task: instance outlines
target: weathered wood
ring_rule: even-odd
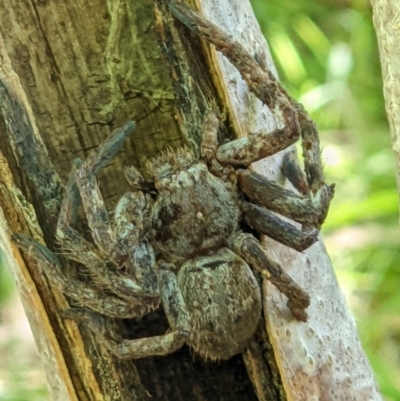
[[[2,243],[10,250],[9,235],[14,232],[24,232],[44,242],[55,251],[54,227],[62,190],[74,158],[85,158],[89,151],[100,144],[111,131],[133,117],[138,123],[138,128],[113,163],[104,169],[99,180],[109,208],[126,189],[121,167],[129,163],[142,168],[146,160],[167,145],[198,147],[204,111],[212,108],[219,116],[227,115],[224,136],[242,135],[261,129],[273,130],[276,123],[271,115],[247,89],[237,72],[228,61],[190,33],[169,14],[166,2],[161,0],[123,1],[23,2],[0,0],[0,17],[4,42],[0,46],[0,85],[2,104],[0,123],[0,149],[3,155],[0,183],[0,204],[4,214]],[[24,304],[46,365],[54,400],[148,400],[240,400],[293,400],[314,399],[335,400],[350,396],[355,400],[380,399],[375,383],[356,335],[354,323],[346,307],[322,244],[318,243],[302,255],[267,239],[267,246],[290,273],[312,295],[308,324],[294,322],[290,317],[283,297],[271,285],[263,284],[269,341],[263,325],[244,356],[244,364],[240,355],[219,364],[200,361],[185,348],[167,357],[120,362],[115,360],[100,346],[86,329],[60,317],[59,311],[67,307],[67,301],[57,289],[50,286],[38,267],[14,248],[15,259],[8,253],[9,263],[14,266]],[[268,50],[248,2],[242,0],[228,1],[197,0],[197,5],[208,17],[247,46],[248,50],[273,69]],[[168,326],[160,311],[139,321],[117,322],[124,337],[131,338],[164,333]],[[280,180],[281,154],[257,165],[256,169],[274,179]],[[26,158],[27,150],[46,148],[47,157]]]
[[[156,13],[153,0],[136,4],[121,1],[108,5],[103,2],[78,2],[68,5],[38,2],[1,5],[0,18],[6,34],[2,52],[2,127],[0,145],[8,171],[8,186],[4,186],[4,193],[11,196],[1,198],[8,232],[25,232],[46,243],[52,250],[57,250],[54,241],[54,227],[62,192],[61,182],[65,183],[74,157],[84,158],[92,148],[98,146],[113,129],[133,117],[137,122],[138,128],[117,158],[100,176],[102,190],[110,207],[126,189],[122,166],[132,163],[141,168],[147,159],[166,146],[199,146],[203,110],[217,106],[216,95],[204,64],[197,39],[192,43],[184,38],[185,48],[171,16],[165,12],[165,4],[159,3]],[[186,348],[168,357],[142,360],[135,363],[116,361],[94,341],[90,332],[59,316],[59,311],[68,307],[62,293],[50,286],[38,267],[25,258],[27,281],[21,281],[21,294],[36,337],[41,344],[49,375],[53,399],[105,400],[158,399],[187,399],[234,400],[242,394],[241,399],[256,400],[240,354],[228,362],[216,364],[195,360]],[[167,324],[161,312],[147,317],[139,323],[129,322],[121,328],[126,337],[151,335],[165,332]],[[24,211],[33,203],[38,222]],[[160,40],[165,40],[168,52],[163,54],[159,45]],[[33,148],[37,157],[30,159],[25,157]],[[23,207],[13,193],[19,194],[20,187]],[[16,265],[17,275],[24,266]],[[169,62],[175,69],[171,77]],[[48,157],[38,157],[47,152]],[[14,250],[22,264],[18,251]]]
[[[400,112],[399,114],[400,102],[399,86],[400,76],[400,57],[399,53],[400,33],[399,21],[400,17],[400,3],[395,0],[372,0],[373,20],[376,32],[379,50],[380,60],[382,69],[383,85],[386,111],[390,127],[392,146],[395,158],[396,166],[396,176],[398,191],[400,195]]]

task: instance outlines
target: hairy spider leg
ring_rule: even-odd
[[[251,200],[260,205],[262,205],[273,211],[288,217],[308,227],[312,227],[319,228],[325,219],[328,211],[330,201],[333,195],[332,187],[328,186],[322,187],[315,198],[311,193],[310,196],[303,196],[283,187],[274,181],[268,179],[262,175],[248,170],[239,170],[238,175],[238,183],[240,188]]]
[[[71,227],[66,227],[63,232],[64,237],[60,243],[63,251],[68,258],[84,265],[91,276],[92,281],[96,283],[96,287],[103,288],[108,290],[129,302],[145,303],[146,301],[158,304],[157,288],[153,288],[155,285],[143,285],[143,280],[137,280],[135,276],[124,274],[109,268],[105,260],[99,255],[98,250],[93,244],[86,240],[75,230]],[[155,258],[154,253],[150,245],[145,241],[139,241],[133,250],[131,260],[140,258],[139,262],[135,264],[140,266],[141,269],[146,268],[154,273]]]
[[[161,298],[163,305],[171,330],[163,335],[130,340],[120,338],[116,339],[111,333],[105,333],[104,329],[106,326],[101,317],[91,314],[85,316],[88,320],[89,327],[95,332],[105,346],[116,356],[120,359],[135,359],[157,355],[162,356],[174,352],[183,346],[187,340],[190,334],[190,327],[189,318],[183,298],[177,282],[177,276],[171,271],[170,264],[162,264],[160,267],[160,282]]]
[[[217,161],[223,165],[248,166],[254,162],[277,153],[285,149],[296,142],[300,135],[292,135],[289,127],[283,127],[285,128],[275,130],[271,132],[260,132],[247,134],[248,136],[234,140],[222,145],[217,149],[216,156]]]
[[[170,2],[169,7],[173,15],[191,30],[202,38],[214,45],[216,49],[229,59],[230,62],[234,65],[253,93],[265,104],[270,108],[274,115],[278,116],[287,128],[286,135],[293,136],[297,138],[300,134],[300,128],[297,116],[297,109],[292,108],[292,100],[269,70],[264,70],[241,44],[233,40],[225,33],[221,29],[185,4],[181,2]]]
[[[169,6],[172,13],[186,26],[201,37],[214,45],[216,49],[226,56],[237,69],[253,93],[285,124],[285,128],[279,132],[275,131],[271,134],[278,136],[283,136],[294,142],[301,133],[304,161],[307,180],[311,193],[312,203],[322,210],[318,215],[326,216],[330,201],[333,196],[333,186],[326,185],[324,181],[320,156],[319,139],[317,130],[313,122],[300,104],[290,97],[270,71],[263,68],[257,62],[241,44],[233,40],[217,26],[183,3],[171,2]],[[251,151],[254,145],[263,138],[256,136],[253,140],[245,142],[242,138],[222,146],[222,150],[217,152],[217,159],[222,163],[235,164],[236,155],[253,153],[254,157],[241,158],[246,161],[245,166],[269,155]],[[221,153],[225,152],[224,147],[233,149],[234,155],[220,160]],[[268,135],[264,134],[266,142],[270,140]],[[279,193],[274,196],[279,198]]]
[[[57,238],[64,252],[68,254],[69,258],[83,264],[91,275],[94,282],[99,286],[109,290],[127,302],[138,305],[142,305],[141,310],[135,309],[134,315],[128,310],[124,317],[138,317],[157,307],[159,302],[157,278],[155,271],[155,257],[152,247],[145,237],[139,235],[143,229],[143,214],[148,208],[147,202],[148,198],[139,190],[124,194],[118,202],[115,213],[115,233],[108,227],[120,251],[119,256],[123,255],[124,267],[130,272],[129,276],[112,270],[107,264],[109,257],[105,252],[99,253],[99,249],[85,239],[75,230],[70,226],[75,223],[78,209],[83,199],[76,181],[77,170],[90,166],[96,174],[117,152],[126,136],[133,130],[135,124],[129,123],[124,127],[115,131],[106,143],[102,145],[99,151],[89,157],[87,164],[78,159],[74,162],[66,189],[57,224]],[[84,183],[84,187],[89,193],[95,189],[101,205],[99,214],[105,212],[105,216],[108,223],[108,217],[102,197],[96,183],[90,180],[91,187]],[[102,297],[108,297],[107,293],[103,293]],[[107,311],[97,311],[110,315]],[[129,222],[126,216],[130,216]],[[118,269],[122,265],[117,265]]]
[[[213,159],[218,147],[218,139],[217,135],[219,126],[219,121],[215,113],[210,110],[206,115],[203,123],[203,127],[201,149],[201,154],[202,158],[205,162],[209,162]]]
[[[261,234],[267,235],[277,241],[300,252],[301,252],[308,248],[317,241],[319,232],[318,229],[305,227],[301,230],[295,226],[281,219],[273,213],[263,207],[258,206],[250,202],[244,201],[241,204],[241,209],[243,213],[243,219],[249,226]]]
[[[274,261],[268,256],[266,251],[256,239],[250,234],[240,233],[231,239],[230,247],[248,263],[255,269],[261,273],[279,289],[279,291],[286,295],[288,299],[288,306],[295,318],[302,321],[307,321],[307,316],[305,309],[310,305],[310,299],[308,294],[285,272],[279,264]]]
[[[116,234],[111,227],[107,210],[101,193],[98,185],[96,176],[97,172],[111,160],[122,146],[125,139],[133,130],[135,126],[133,122],[130,122],[123,127],[114,131],[107,141],[102,144],[99,148],[91,152],[86,160],[82,164],[79,160],[75,176],[83,206],[94,241],[98,247],[104,258],[108,259],[114,263],[116,267],[122,266],[128,257],[127,251],[122,245],[117,242]]]
[[[143,305],[133,299],[128,302],[110,294],[106,294],[102,291],[86,283],[70,277],[65,272],[59,259],[47,248],[30,237],[23,234],[14,234],[13,239],[19,248],[42,269],[52,285],[57,287],[66,294],[78,305],[98,312],[111,317],[120,318],[131,318],[143,315]]]
[[[292,98],[279,83],[271,71],[261,66],[247,50],[244,46],[233,40],[216,25],[182,2],[170,2],[169,7],[174,16],[191,30],[202,38],[214,45],[216,49],[229,59],[236,68],[251,90],[260,100],[270,108],[274,115],[279,116],[282,122],[289,128],[288,135],[295,135],[301,134],[302,138],[303,153],[308,184],[314,193],[322,186],[325,186],[320,158],[320,153],[318,132],[314,123],[310,118],[302,105]]]
[[[254,158],[254,154],[261,158],[268,154],[273,154],[280,150],[282,146],[282,135],[266,134],[267,138],[273,137],[274,141],[266,140],[259,140],[264,138],[263,133],[233,141],[218,148],[217,134],[218,128],[218,121],[214,113],[209,113],[205,119],[203,134],[202,148],[202,159],[210,163],[211,172],[218,176],[223,168],[220,163],[221,160],[226,162],[233,160],[241,165],[251,163]],[[251,227],[261,233],[267,235],[283,244],[299,251],[303,251],[317,241],[318,237],[318,229],[310,228],[305,227],[301,230],[289,223],[281,219],[266,209],[245,201],[241,201],[241,208],[245,222]],[[288,164],[284,171],[289,173],[291,178],[299,191],[304,189],[308,190],[307,184],[304,181],[304,176],[292,156],[288,157],[285,156],[285,160]],[[286,154],[291,156],[293,151]]]
[[[291,183],[294,187],[300,194],[305,195],[309,194],[309,189],[304,174],[299,165],[297,158],[297,154],[296,150],[292,150],[285,153],[282,165],[281,170],[283,174]]]
[[[56,234],[59,240],[63,242],[64,236],[63,231],[75,223],[78,212],[78,209],[82,202],[80,191],[78,187],[76,178],[77,170],[82,168],[83,164],[82,159],[76,159],[72,167],[67,186],[66,185],[63,201],[58,218]],[[131,121],[125,125],[125,126],[114,131],[106,142],[98,148],[96,152],[92,152],[87,161],[85,167],[90,169],[93,174],[97,174],[100,169],[105,166],[110,159],[115,156],[115,155],[121,147],[125,139],[135,128],[135,124]],[[108,221],[108,215],[106,210],[104,216]],[[105,211],[105,207],[103,203],[104,208],[100,210]]]

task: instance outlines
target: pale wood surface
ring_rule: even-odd
[[[384,94],[386,111],[389,123],[396,166],[396,175],[397,185],[400,193],[400,2],[393,0],[371,0],[373,11],[373,20],[377,37],[382,71]]]

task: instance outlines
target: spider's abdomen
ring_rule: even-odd
[[[204,254],[225,245],[228,238],[236,228],[239,214],[238,206],[232,194],[221,180],[209,173],[206,164],[198,163],[184,170],[176,171],[160,183],[160,192],[153,208],[152,225],[152,243],[158,253],[165,259],[172,262],[181,262],[198,254]]]
[[[250,268],[242,259],[227,248],[222,248],[214,254],[209,256],[200,256],[185,262],[178,274],[178,281],[190,318],[191,333],[188,343],[196,352],[205,358],[213,360],[222,359],[228,359],[234,355],[243,351],[256,330],[261,314],[261,296],[259,286]]]

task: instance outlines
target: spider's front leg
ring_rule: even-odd
[[[333,196],[333,186],[328,186],[324,182],[316,193],[308,192],[308,188],[298,167],[293,165],[293,161],[289,153],[284,159],[283,171],[292,183],[302,194],[298,194],[291,190],[286,189],[278,183],[247,169],[236,169],[238,187],[247,195],[250,200],[261,206],[265,206],[268,210],[248,202],[242,202],[242,212],[245,220],[253,229],[301,252],[317,241],[319,229],[326,217],[330,202]],[[265,157],[278,152],[286,148],[286,142],[269,141],[269,134],[257,133],[245,138],[241,138],[227,143],[219,147],[216,153],[216,160],[223,165],[229,164],[238,165],[248,165]],[[299,230],[295,226],[280,219],[269,211],[269,210],[290,218],[303,225],[303,230]]]
[[[53,285],[58,288],[67,295],[78,305],[111,317],[126,318],[138,317],[142,315],[142,304],[131,298],[129,303],[122,297],[114,296],[110,294],[106,294],[98,288],[72,277],[65,271],[65,267],[56,255],[43,245],[39,243],[29,236],[22,234],[14,234],[13,239],[20,250],[43,270],[46,276]],[[89,253],[86,261],[93,262]]]
[[[255,134],[228,143],[218,148],[217,134],[218,130],[218,121],[213,113],[209,113],[205,119],[202,144],[201,148],[203,160],[209,163],[210,169],[216,176],[224,175],[223,162],[242,162],[247,159],[249,163],[266,155],[275,153],[282,149],[282,141],[272,141],[267,140],[270,134]],[[280,218],[268,210],[246,201],[241,201],[241,208],[244,219],[248,225],[260,233],[267,235],[283,244],[300,251],[307,249],[318,239],[318,229],[305,227],[301,230]],[[304,194],[308,191],[307,185],[304,181],[304,177],[298,166],[293,159],[292,152],[285,154],[284,172],[299,191]],[[307,196],[303,198],[291,191],[286,190],[282,197],[289,197],[281,201],[277,199],[278,208],[270,208],[279,212],[285,212],[284,208],[287,203],[291,204],[292,194],[295,200],[299,199],[306,204],[302,207],[306,212],[306,220],[309,224],[309,214],[315,212],[309,204]],[[237,170],[239,185],[242,175],[252,172],[247,170]],[[289,207],[289,212],[281,214],[291,216]],[[253,198],[251,191],[248,197]],[[273,137],[280,138],[273,133]]]
[[[221,164],[229,164],[247,166],[251,163],[284,149],[295,141],[301,134],[302,140],[303,152],[309,195],[302,198],[279,189],[275,184],[267,180],[260,180],[259,176],[248,171],[240,177],[239,183],[250,198],[258,201],[258,194],[254,199],[252,194],[262,189],[265,199],[258,202],[279,213],[293,216],[300,215],[302,220],[308,215],[312,217],[303,224],[313,227],[319,228],[326,216],[333,193],[333,186],[328,186],[324,181],[320,158],[319,137],[315,125],[301,105],[289,96],[270,71],[261,67],[244,46],[233,40],[219,28],[183,3],[170,2],[170,11],[184,24],[194,32],[214,45],[216,49],[226,56],[237,69],[251,90],[262,102],[268,106],[275,116],[279,117],[285,127],[277,130],[270,134],[260,133],[236,140],[222,146],[218,149],[216,157]],[[293,195],[290,205],[281,202]]]
[[[262,206],[266,206],[268,209],[290,218],[302,224],[307,227],[314,227],[319,229],[326,217],[331,199],[333,195],[333,188],[326,186],[319,190],[316,197],[311,194],[308,196],[299,195],[294,192],[283,187],[276,182],[270,180],[260,174],[247,170],[239,170],[238,175],[238,184],[242,191],[253,201],[257,204]]]

